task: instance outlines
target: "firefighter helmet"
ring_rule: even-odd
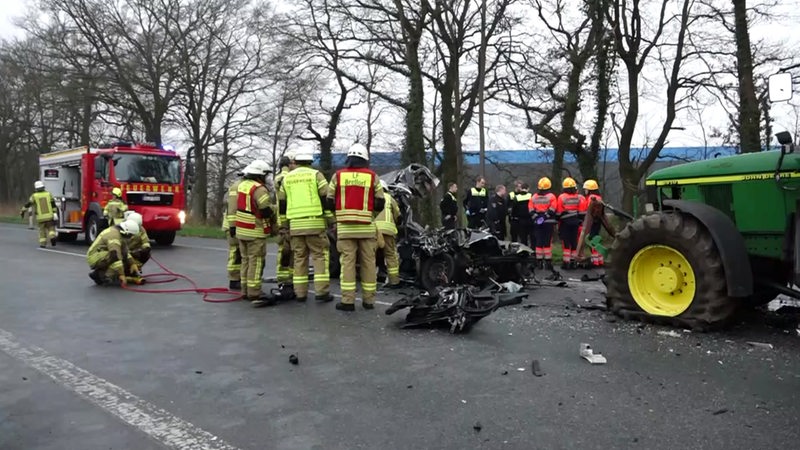
[[[583,185],[583,189],[591,191],[599,190],[599,186],[596,180],[590,179],[585,181]]]
[[[139,233],[139,227],[135,221],[129,219],[121,222],[118,226],[122,235],[134,235]]]
[[[567,189],[571,188],[575,188],[577,187],[577,183],[576,182],[573,178],[569,177],[568,177],[563,180],[562,184],[562,188]]]
[[[294,161],[299,162],[309,162],[307,163],[313,162],[314,158],[313,152],[304,150],[300,150],[295,153],[294,157]]]
[[[130,211],[125,211],[124,216],[124,220],[131,220],[135,222],[141,228],[143,224],[143,220],[141,214],[135,211],[128,210]]]
[[[121,188],[117,187],[114,187],[112,190],[112,194],[113,196],[121,198],[122,196],[122,192]]]
[[[546,190],[551,189],[552,185],[551,180],[547,177],[543,177],[538,180],[537,188],[540,190]]]
[[[35,180],[34,186],[35,190],[43,190],[45,187],[44,183],[42,181],[38,180],[36,182]]]
[[[365,160],[369,161],[369,155],[368,151],[365,146],[359,143],[355,143],[349,148],[347,153],[347,157],[358,157]]]

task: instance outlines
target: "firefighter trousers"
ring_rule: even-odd
[[[48,241],[56,238],[55,221],[46,221],[38,224],[39,232],[39,237],[38,239],[40,247],[45,247]]]
[[[563,254],[562,258],[564,262],[571,262],[577,254],[579,229],[582,223],[577,219],[570,218],[563,220],[559,223],[559,232],[562,243]]]
[[[276,264],[277,269],[276,276],[278,283],[286,283],[293,282],[293,277],[294,265],[293,261],[294,257],[293,248],[291,241],[292,239],[289,234],[289,230],[283,228],[279,230],[277,261]]]
[[[228,248],[227,269],[229,281],[241,281],[241,268],[242,258],[239,244],[239,240],[235,237],[229,235],[227,236]]]
[[[383,235],[384,243],[383,253],[388,279],[388,283],[391,285],[395,285],[400,282],[399,273],[399,257],[396,244],[396,236],[385,234]]]
[[[532,224],[533,233],[531,245],[535,248],[537,259],[545,259],[549,260],[552,259],[552,240],[554,229],[554,224],[550,223],[545,223],[541,224]]]
[[[374,304],[377,287],[376,254],[377,246],[376,238],[341,238],[337,240],[337,249],[340,254],[340,260],[341,270],[340,283],[342,299],[341,304],[354,304],[356,293],[356,263],[360,263],[360,276],[362,291],[362,299],[365,304]]]
[[[262,280],[266,251],[266,238],[258,238],[251,240],[245,240],[239,239],[239,246],[242,257],[240,275],[242,283],[242,292],[248,300],[254,300],[259,299],[262,295]]]
[[[316,296],[328,294],[330,290],[329,257],[330,257],[329,240],[326,231],[321,231],[316,235],[291,236],[291,241],[294,263],[292,279],[296,297],[306,297],[308,293],[309,275],[309,256],[314,267],[314,288]]]
[[[115,252],[105,251],[100,251],[86,257],[89,268],[99,273],[104,277],[110,280],[116,280],[121,275],[125,274],[125,271],[123,261],[118,259]],[[128,266],[136,264],[132,257],[128,256]]]

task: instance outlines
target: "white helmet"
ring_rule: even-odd
[[[300,150],[296,152],[295,152],[293,156],[293,160],[297,162],[313,162],[314,158],[314,156],[312,152],[304,150]]]
[[[131,219],[127,219],[122,222],[118,225],[120,229],[121,234],[126,235],[134,235],[139,233],[139,225],[135,221]]]
[[[135,211],[129,211],[131,210],[124,212],[124,219],[127,220],[131,220],[135,222],[139,227],[143,227],[143,219],[140,213],[139,213]]]
[[[269,166],[265,161],[261,160],[254,160],[242,171],[246,175],[265,175],[270,171]]]
[[[45,188],[45,186],[43,182],[39,180],[38,180],[34,182],[34,187],[36,190],[40,190]]]
[[[369,154],[365,146],[359,143],[355,143],[348,149],[346,157],[350,157],[352,156],[361,158],[368,161],[369,159]]]

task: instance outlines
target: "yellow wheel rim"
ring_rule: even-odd
[[[654,315],[674,317],[684,312],[692,303],[696,290],[696,281],[695,274],[689,262],[683,254],[671,247],[663,245],[650,245],[639,250],[632,259],[628,271],[628,283],[631,294],[638,305],[646,312]]]

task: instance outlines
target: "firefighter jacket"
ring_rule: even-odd
[[[111,226],[118,224],[123,221],[124,217],[124,213],[128,210],[128,206],[120,198],[116,197],[108,201],[104,209],[103,214],[108,220],[108,225]]]
[[[530,222],[529,204],[533,196],[530,192],[512,192],[509,196],[509,212],[510,220],[516,222]]]
[[[276,194],[276,200],[278,211],[278,217],[277,224],[279,227],[287,225],[287,219],[285,213],[285,205],[281,205],[285,201],[285,197],[281,199],[280,194],[283,183],[284,177],[290,172],[288,167],[282,167],[280,172],[275,175],[273,181],[273,185],[275,189]],[[326,183],[327,186],[327,180]]]
[[[271,233],[270,225],[270,221],[272,213],[269,192],[263,184],[257,181],[249,179],[243,179],[237,188],[237,207],[235,217],[236,237],[240,240],[246,241],[265,238]]]
[[[586,198],[586,205],[587,209],[592,200],[594,200],[598,202],[603,202],[602,196],[598,194],[590,194],[584,198]]]
[[[400,214],[399,206],[395,200],[386,192],[384,192],[385,204],[384,208],[378,215],[375,222],[378,229],[384,235],[396,236],[398,231],[397,229],[396,222]]]
[[[329,185],[328,198],[333,200],[337,225],[337,234],[339,238],[350,238],[357,239],[375,237],[376,230],[373,220],[373,214],[381,211],[385,205],[384,193],[377,176],[373,171],[367,168],[348,168],[337,171],[333,176]]]
[[[457,200],[455,195],[450,192],[446,192],[444,196],[440,202],[440,209],[443,220],[450,216],[453,218],[458,215],[458,205]]]
[[[558,196],[556,214],[561,218],[578,216],[585,213],[587,209],[586,197],[576,193],[563,193]]]
[[[223,222],[222,226],[223,230],[227,231],[231,225],[235,226],[238,196],[238,187],[242,180],[238,179],[233,182],[229,187],[227,193],[226,206],[226,210],[223,218]]]
[[[138,234],[131,236],[128,242],[128,247],[131,252],[144,249],[149,249],[151,246],[146,230],[141,226]]]
[[[484,214],[488,207],[488,197],[486,188],[479,189],[474,187],[469,190],[463,202],[466,212],[470,215]]]
[[[557,204],[558,202],[556,196],[550,192],[538,193],[532,195],[528,204],[528,208],[531,216],[535,217],[537,219],[555,215],[557,208]]]
[[[36,191],[31,196],[28,202],[24,205],[23,210],[27,209],[33,206],[37,223],[49,222],[55,219],[56,204],[51,194],[46,191]]]
[[[126,260],[128,265],[135,264],[128,251],[128,242],[124,238],[117,227],[108,227],[100,233],[92,244],[87,252],[87,262],[92,269],[97,262],[110,256],[111,265],[108,268],[120,276],[125,274],[125,264],[122,262]]]
[[[323,174],[318,170],[305,166],[300,166],[281,177],[277,198],[279,203],[279,214],[284,217],[283,225],[287,219],[291,236],[316,235],[326,230],[326,215],[330,216],[330,212],[325,210],[325,206],[328,189],[328,184]]]

